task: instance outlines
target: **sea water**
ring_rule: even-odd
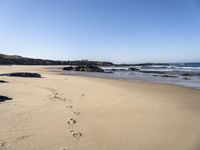
[[[124,66],[102,67],[100,68],[104,69],[105,73],[96,73],[82,72],[78,72],[64,71],[64,74],[76,75],[87,76],[105,78],[118,79],[120,80],[137,81],[155,82],[162,83],[167,83],[180,85],[188,87],[192,87],[200,89],[200,63],[173,63],[169,64],[158,64],[160,65],[154,64],[146,65],[142,65]],[[128,68],[133,68],[132,71]]]

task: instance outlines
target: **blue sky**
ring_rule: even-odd
[[[23,55],[29,57],[68,60],[86,59],[93,60],[105,60],[117,63],[133,63],[156,62],[179,62],[200,61],[200,0],[0,0],[0,53]]]

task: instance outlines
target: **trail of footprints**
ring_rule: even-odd
[[[73,118],[70,118],[67,122],[67,123],[70,128],[70,132],[75,139],[78,139],[83,136],[83,134],[79,132],[77,132],[74,128],[74,126],[77,122],[77,120]],[[51,93],[51,95],[49,95],[50,99],[54,101],[58,100],[65,101],[66,101],[66,98],[64,98],[63,99],[62,94],[60,94],[56,89],[48,88],[47,88]],[[69,103],[64,107],[70,111],[77,117],[80,115],[80,112],[76,111],[73,111],[73,107],[74,108],[72,104],[73,103],[68,100],[67,102]],[[85,99],[85,94],[80,94],[80,99],[83,100]]]
[[[71,118],[67,121],[67,125],[68,124],[70,128],[69,132],[72,134],[73,138],[77,139],[77,140],[84,135],[80,132],[77,132],[74,128],[74,126],[77,122],[77,120],[73,118]],[[50,100],[54,101],[59,100],[65,102],[66,100],[66,98],[64,98],[63,99],[62,94],[59,93],[58,90],[50,88],[44,88],[47,89],[52,93],[49,96]],[[80,114],[81,113],[77,111],[73,111],[74,106],[73,108],[72,101],[71,103],[68,99],[68,104],[65,106],[67,110],[68,108],[77,118]],[[10,144],[5,141],[0,140],[0,150],[3,150],[8,148],[9,146],[10,148]],[[79,95],[81,100],[84,100],[85,98],[85,94],[81,94]],[[21,136],[23,137],[18,137],[17,140],[20,140],[28,137],[30,136]],[[66,150],[68,149],[62,148],[62,150]]]
[[[52,93],[49,96],[50,100],[55,101],[59,100],[60,101],[66,102],[68,104],[65,107],[68,111],[72,113],[74,117],[71,117],[71,118],[67,120],[67,124],[69,127],[69,131],[72,135],[73,138],[77,140],[78,140],[84,135],[80,132],[76,131],[74,127],[77,123],[76,117],[77,118],[80,114],[80,112],[78,111],[74,111],[74,106],[71,104],[74,104],[70,100],[63,97],[63,94],[60,94],[58,90],[50,88],[44,88],[47,89]],[[79,94],[79,99],[81,100],[85,100],[85,94]],[[67,150],[69,149],[63,148],[60,149],[63,150]]]
[[[77,139],[78,139],[83,136],[83,134],[79,132],[76,132],[74,129],[74,125],[78,122],[73,118],[71,118],[67,121],[69,122],[67,122],[70,127],[70,132],[71,132],[73,137]],[[72,111],[72,108],[74,107],[70,104],[65,107],[68,108],[73,112],[74,115],[78,117],[80,114],[80,112],[76,111]],[[81,100],[84,100],[85,98],[85,94],[81,94],[79,95]]]
[[[74,126],[77,122],[78,121],[73,118],[70,118],[67,122],[67,123],[70,128],[70,132],[74,138],[79,139],[81,136],[82,138],[82,133],[75,131]],[[74,112],[71,110],[75,116],[81,115],[80,114],[80,112]],[[71,109],[72,108],[70,104],[69,106],[66,106],[66,108],[70,108]]]

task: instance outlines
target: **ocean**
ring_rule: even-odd
[[[144,81],[149,82],[166,83],[179,85],[183,86],[196,88],[200,89],[200,63],[172,63],[170,64],[151,64],[127,66],[120,66],[114,67],[116,66],[108,67],[102,67],[100,68],[104,69],[105,73],[99,73],[79,72],[75,72],[67,71],[63,73],[65,74],[87,76],[105,78],[115,79],[133,81]]]

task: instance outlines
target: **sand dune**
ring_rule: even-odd
[[[103,79],[98,79],[86,77],[71,76],[59,75],[54,72],[50,72],[43,66],[1,66],[0,73],[5,73],[19,71],[28,71],[40,73],[44,78],[0,77],[0,80],[4,80],[10,82],[5,84],[0,83],[0,95],[5,95],[14,99],[0,103],[0,150],[196,150],[200,149],[200,90],[193,89],[175,86],[175,85],[135,82],[119,81]]]

